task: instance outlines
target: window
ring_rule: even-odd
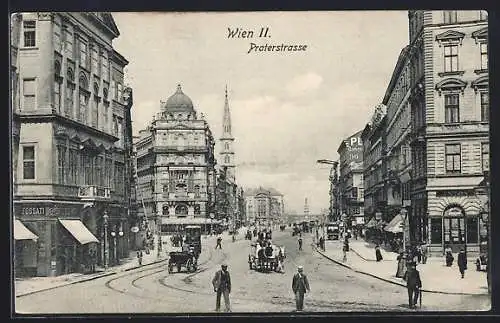
[[[444,96],[445,102],[445,123],[456,123],[460,121],[459,114],[459,95],[457,94],[448,94]]]
[[[478,233],[479,229],[478,218],[467,218],[467,229],[466,227],[467,235],[467,243],[478,243]]]
[[[67,73],[66,88],[66,100],[64,109],[65,111],[65,116],[67,117],[71,117],[73,111],[74,103],[74,91],[75,87],[74,80],[74,75],[72,70],[68,69]]]
[[[195,197],[198,198],[200,197],[200,187],[199,185],[195,185],[194,188]]]
[[[92,72],[97,75],[99,75],[99,55],[96,47],[95,46],[92,50],[91,57],[92,55]]]
[[[484,43],[480,43],[480,47],[481,63],[481,70],[485,70],[488,69],[488,46],[486,42],[482,42]]]
[[[102,76],[105,81],[109,80],[109,66],[107,54],[103,53],[102,58]]]
[[[108,129],[108,120],[109,102],[104,102],[103,107],[103,122],[101,126],[101,128],[105,131],[109,130]]]
[[[230,163],[230,157],[229,156],[225,156],[225,163],[228,164]]]
[[[229,150],[229,144],[227,143],[225,143],[225,150]]]
[[[58,183],[61,184],[66,184],[66,147],[62,146],[58,146],[57,149],[57,153],[58,173]]]
[[[442,222],[441,218],[431,218],[431,244],[441,244],[442,242]]]
[[[25,47],[35,47],[36,45],[36,22],[34,21],[25,21],[24,20],[23,25],[24,46]]]
[[[64,28],[64,37],[65,51],[69,58],[73,59],[74,53],[73,38],[73,34],[67,28]]]
[[[61,52],[62,48],[61,33],[61,29],[60,25],[56,24],[53,24],[53,29],[54,33],[53,35],[54,47],[57,52]]]
[[[33,146],[24,146],[23,149],[23,179],[35,179],[35,147]]]
[[[444,56],[445,72],[453,72],[458,71],[458,45],[445,45],[444,48]]]
[[[88,66],[88,45],[85,41],[81,40],[79,42],[79,58],[80,66],[87,68]]]
[[[24,79],[23,82],[23,98],[24,96],[23,105],[23,109],[26,110],[35,109],[36,100],[34,99],[36,98],[35,94],[36,82],[34,78],[30,78],[32,79]]]
[[[92,116],[91,121],[92,127],[97,128],[99,127],[99,116],[98,112],[99,108],[99,99],[96,95],[95,97],[94,95],[91,110],[92,108],[91,115]]]
[[[62,79],[60,75],[61,66],[60,66],[59,62],[56,61],[55,65],[54,86],[54,108],[60,115],[61,111],[61,89]]]
[[[168,205],[163,205],[162,210],[162,214],[165,215],[169,215],[169,209]]]
[[[457,21],[457,11],[444,11],[444,23],[450,24],[452,23],[456,23]]]
[[[85,124],[87,123],[87,112],[88,98],[87,94],[83,92],[80,89],[80,94],[79,99],[80,97],[79,104],[79,108],[78,121]]]
[[[485,171],[489,171],[489,143],[482,143],[481,146],[481,153],[482,169],[483,173]]]
[[[77,150],[73,149],[70,149],[69,154],[69,177],[68,182],[71,184],[78,184],[78,176],[77,178],[78,172],[77,174],[78,166],[78,154]]]
[[[481,121],[489,121],[489,93],[487,92],[481,92],[480,94],[481,114]]]
[[[445,155],[446,173],[460,173],[461,171],[461,149],[460,144],[449,144],[445,145]]]

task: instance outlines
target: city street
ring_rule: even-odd
[[[305,312],[370,311],[415,311],[407,309],[407,293],[405,288],[354,272],[336,264],[321,256],[311,248],[311,238],[305,237],[304,251],[297,251],[296,239],[289,229],[284,232],[273,232],[274,244],[285,246],[287,257],[285,264],[286,273],[261,273],[249,269],[247,261],[249,240],[238,240],[234,243],[225,241],[222,249],[215,250],[212,239],[205,238],[199,268],[196,273],[178,273],[168,274],[165,263],[149,266],[103,278],[16,298],[16,313],[179,313],[188,312],[193,313],[212,312],[215,307],[215,296],[211,284],[212,277],[223,261],[227,262],[233,284],[231,296],[233,312],[291,312],[296,308],[291,288],[292,277],[298,264],[302,264],[311,284],[311,293],[305,296]],[[484,309],[489,302],[488,296],[466,296],[425,293],[422,310],[473,310]]]

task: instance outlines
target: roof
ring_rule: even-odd
[[[168,98],[166,102],[162,107],[162,111],[174,111],[172,112],[181,111],[186,111],[190,112],[194,109],[192,100],[183,92],[180,84],[178,84],[176,92]]]
[[[391,79],[387,88],[382,102],[383,104],[387,105],[394,87],[397,82],[400,75],[400,72],[404,66],[408,59],[409,45],[407,45],[402,49],[400,53],[393,72]]]
[[[259,187],[257,188],[250,188],[245,190],[244,193],[245,196],[254,196],[260,194],[264,194],[274,196],[283,196],[283,194],[273,188],[263,187]]]

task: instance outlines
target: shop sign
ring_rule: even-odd
[[[77,215],[80,208],[80,206],[44,206],[36,205],[34,206],[25,206],[15,207],[16,215],[23,217],[34,217],[38,216],[55,217],[69,217]]]

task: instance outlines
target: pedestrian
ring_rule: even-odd
[[[225,312],[231,312],[229,295],[231,291],[231,282],[230,275],[227,269],[227,264],[221,264],[221,269],[216,272],[212,282],[214,288],[214,292],[216,292],[216,307],[215,312],[219,312],[220,310],[221,297],[223,294],[225,306]]]
[[[428,247],[427,243],[424,242],[421,247],[422,249],[422,264],[426,264],[428,256]]]
[[[451,247],[448,244],[445,249],[445,257],[446,265],[447,267],[451,267],[453,263],[454,258],[453,256]]]
[[[381,253],[380,246],[377,244],[375,247],[376,261],[378,262],[382,260],[383,260],[382,254]]]
[[[347,260],[347,253],[349,250],[349,246],[347,236],[345,240],[344,239],[343,248],[343,262],[346,262]]]
[[[418,244],[416,247],[416,251],[417,259],[418,263],[421,263],[422,261],[422,248],[421,244]]]
[[[467,259],[464,248],[461,248],[457,258],[457,264],[459,268],[459,270],[461,274],[461,277],[463,280],[465,271],[467,268]]]
[[[216,245],[215,249],[220,248],[218,249],[222,249],[221,242],[222,242],[222,238],[219,236],[218,238],[217,236]]]
[[[302,250],[302,246],[303,242],[301,237],[299,236],[298,240],[299,250]]]
[[[402,278],[404,279],[405,270],[406,264],[406,260],[407,256],[405,251],[401,250],[398,256],[397,255],[398,265],[396,275],[397,278]]]
[[[137,255],[139,266],[143,265],[142,264],[143,255],[142,250],[138,250],[137,253]]]
[[[298,272],[293,276],[292,285],[292,289],[295,296],[296,302],[296,311],[300,311],[299,312],[303,310],[304,296],[306,292],[310,292],[310,288],[309,283],[307,277],[303,272],[303,268],[302,266],[298,266]]]
[[[320,240],[319,245],[320,243],[320,247],[324,252],[325,250],[325,240],[323,236],[321,236],[319,240]]]
[[[416,307],[419,295],[422,285],[420,277],[419,272],[416,268],[416,263],[412,261],[408,263],[408,269],[405,274],[405,279],[407,283],[407,286],[409,305],[410,308],[414,308]]]

